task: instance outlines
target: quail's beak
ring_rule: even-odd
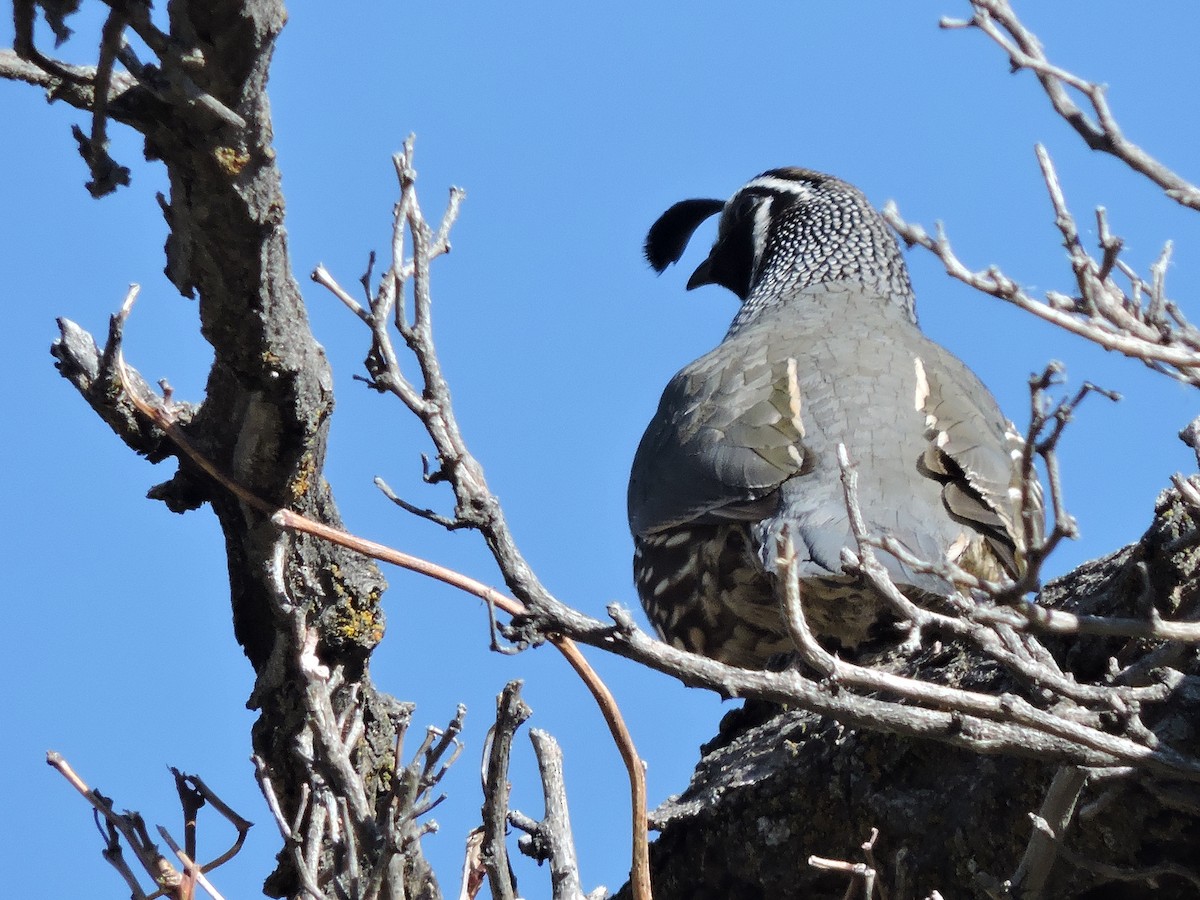
[[[704,285],[715,283],[712,276],[712,258],[710,254],[696,269],[690,277],[686,285],[686,289],[690,291],[695,288]]]

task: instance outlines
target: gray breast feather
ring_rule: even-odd
[[[692,522],[751,521],[768,571],[776,533],[787,524],[809,575],[839,575],[841,549],[853,545],[836,457],[837,443],[844,443],[859,472],[859,502],[870,532],[892,534],[917,555],[934,561],[982,532],[1013,555],[1012,446],[994,399],[961,362],[925,337],[900,311],[860,285],[828,284],[807,289],[776,316],[762,316],[746,328],[735,327],[720,346],[681,371],[670,383],[635,457],[628,497],[631,530],[641,537]],[[915,573],[887,557],[896,580],[928,590],[946,590],[943,580]]]

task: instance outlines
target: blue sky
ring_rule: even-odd
[[[967,14],[961,1],[690,4],[295,4],[277,51],[270,87],[292,253],[316,334],[333,363],[338,395],[327,474],[351,529],[492,581],[496,570],[472,534],[449,534],[394,509],[370,483],[379,474],[411,502],[449,510],[447,489],[419,482],[424,436],[400,408],[354,382],[368,343],[359,323],[305,278],[317,261],[353,286],[371,249],[386,251],[395,185],[389,156],[414,131],[424,208],[439,211],[450,183],[468,190],[451,255],[436,265],[435,326],[462,425],[530,561],[558,596],[598,616],[613,599],[634,607],[623,493],[631,454],[669,376],[721,338],[736,301],[716,287],[685,294],[683,285],[712,235],[702,229],[682,265],[656,279],[639,256],[645,228],[671,203],[690,196],[726,196],[760,170],[787,164],[823,169],[857,184],[879,205],[893,198],[910,221],[945,221],[960,257],[977,268],[994,263],[1036,290],[1071,287],[1032,148],[1046,142],[1087,240],[1095,237],[1091,208],[1102,203],[1127,243],[1126,260],[1144,272],[1168,237],[1177,240],[1169,293],[1197,320],[1196,220],[1110,159],[1090,152],[1050,111],[1031,74],[1010,75],[1003,55],[980,33],[939,31],[938,16]],[[255,897],[279,843],[248,764],[251,672],[231,636],[221,536],[208,510],[178,517],[143,495],[171,474],[131,455],[56,373],[47,350],[60,315],[101,334],[132,280],[144,287],[127,332],[126,355],[149,379],[168,378],[181,398],[199,400],[210,357],[196,326],[196,304],[177,296],[162,276],[165,229],[153,195],[166,187],[162,169],[142,163],[138,139],[114,126],[113,155],[134,169],[133,187],[95,203],[68,129],[85,118],[25,86],[4,84],[0,235],[5,257],[4,379],[10,400],[0,495],[10,556],[7,735],[1,745],[0,881],[14,897],[127,896],[105,863],[85,804],[42,762],[47,749],[61,750],[90,784],[180,833],[169,764],[200,775],[257,825],[243,854],[214,877],[227,897]],[[450,795],[425,846],[447,893],[456,894],[464,836],[479,817],[478,760],[496,695],[508,678],[524,678],[533,721],[562,741],[585,886],[622,884],[629,858],[623,769],[588,695],[548,647],[508,658],[488,653],[485,615],[476,602],[406,573],[389,571],[389,634],[372,663],[378,685],[417,704],[416,725],[445,724],[459,701],[468,704],[466,750],[444,785]],[[1026,419],[1028,374],[1062,358],[1073,386],[1090,379],[1126,395],[1120,405],[1089,399],[1061,448],[1066,497],[1083,535],[1051,561],[1054,574],[1139,537],[1170,474],[1196,465],[1175,434],[1195,413],[1194,392],[948,280],[927,254],[909,253],[923,327],[979,372],[1011,417]],[[1058,62],[1111,85],[1111,101],[1128,135],[1195,179],[1198,7],[1161,1],[1139,17],[1127,3],[1063,1],[1019,6]],[[647,765],[652,803],[684,788],[698,751],[729,705],[616,659],[590,654],[618,697]],[[526,739],[519,736],[513,805],[539,815],[536,773]],[[88,62],[97,21],[83,14],[69,55]],[[548,873],[523,865],[518,874],[525,897],[548,897]],[[225,831],[201,823],[205,856],[223,850]]]

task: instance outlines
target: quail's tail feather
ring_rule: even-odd
[[[678,648],[706,655],[728,664],[754,668],[761,667],[770,656],[793,649],[782,627],[771,579],[758,564],[745,522],[725,525],[698,525],[635,538],[634,579],[649,619],[662,638]]]
[[[773,568],[773,554],[758,544],[748,523],[688,526],[635,540],[634,578],[645,609],[659,636],[676,647],[744,668],[764,668],[772,658],[796,651],[780,610],[779,584]],[[877,594],[856,577],[801,577],[802,603],[810,625],[829,647],[850,651],[877,640],[895,620]]]

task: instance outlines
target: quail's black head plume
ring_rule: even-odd
[[[722,210],[725,201],[711,199],[693,199],[678,202],[660,216],[649,231],[644,246],[645,257],[655,271],[661,273],[671,264],[678,262],[696,228],[705,220]]]
[[[909,277],[897,243],[882,219],[857,189],[831,176],[799,168],[772,169],[749,182],[728,200],[687,200],[673,206],[651,227],[645,246],[646,258],[657,272],[681,258],[693,233],[704,220],[720,211],[717,239],[686,285],[720,284],[743,301],[723,342],[672,378],[638,449],[629,484],[629,523],[635,539],[635,579],[644,607],[662,636],[675,644],[737,665],[760,666],[773,654],[791,649],[775,593],[775,538],[786,526],[801,562],[806,614],[819,633],[846,646],[861,643],[880,619],[880,604],[870,589],[842,568],[841,550],[853,546],[835,451],[843,442],[859,471],[859,503],[869,531],[891,535],[926,561],[949,559],[981,577],[1017,576],[1024,567],[1018,463],[1022,440],[1001,415],[992,396],[957,358],[919,333]],[[900,588],[915,598],[949,594],[954,585],[887,557],[885,561]],[[1040,493],[1034,490],[1035,517],[1040,528]]]

